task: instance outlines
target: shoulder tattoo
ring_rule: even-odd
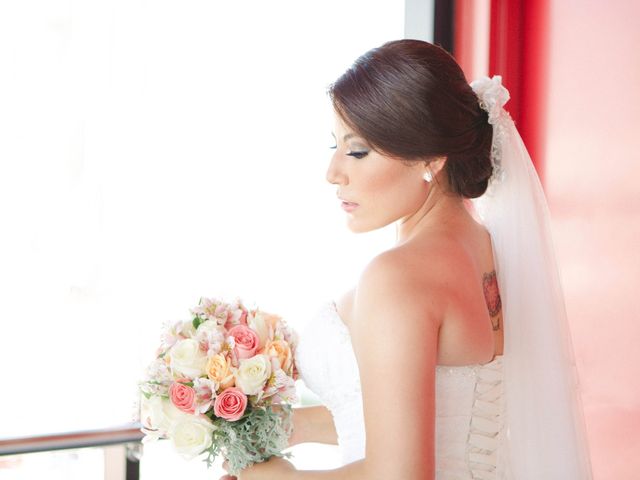
[[[484,273],[483,278],[483,289],[486,302],[489,310],[490,316],[494,317],[500,313],[501,307],[501,300],[497,280],[496,272],[495,270],[489,273]],[[493,327],[494,331],[499,329],[499,317],[497,320],[497,326],[494,322]],[[493,317],[491,322],[493,323]]]

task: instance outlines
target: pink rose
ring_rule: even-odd
[[[169,394],[171,402],[179,409],[187,413],[193,414],[195,411],[195,392],[193,388],[178,382],[173,382],[170,387]]]
[[[259,347],[259,338],[256,332],[247,326],[241,324],[235,326],[229,330],[228,335],[234,337],[235,341],[235,349],[239,359],[244,359],[253,357],[256,353]]]
[[[235,387],[231,387],[226,389],[216,397],[214,404],[214,411],[215,415],[230,421],[235,421],[241,418],[247,406],[247,396],[239,389]]]

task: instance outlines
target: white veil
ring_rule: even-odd
[[[506,455],[498,460],[498,478],[524,480],[591,480],[592,476],[586,433],[572,343],[567,321],[562,288],[557,269],[546,198],[530,157],[510,115],[502,108],[509,98],[509,93],[501,83],[501,75],[491,78],[483,77],[470,83],[482,108],[488,111],[493,130],[492,158],[494,162],[494,174],[484,195],[472,201],[477,213],[492,236],[494,257],[501,296],[504,325],[504,376]]]

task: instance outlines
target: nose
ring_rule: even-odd
[[[348,184],[348,178],[340,161],[337,150],[332,156],[329,166],[326,173],[326,179],[329,183],[333,184],[337,184],[344,185]]]

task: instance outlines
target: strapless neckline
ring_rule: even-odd
[[[481,479],[494,480],[502,478],[495,469],[502,456],[503,434],[503,398],[502,383],[504,362],[500,355],[487,364],[456,365],[435,365],[435,463],[437,480],[449,480],[455,478],[461,480]],[[343,464],[351,463],[365,457],[366,445],[366,434],[360,374],[349,329],[338,313],[336,302],[329,298],[321,304],[316,314],[306,323],[295,352],[296,363],[300,377],[308,387],[330,411],[333,417]]]
[[[463,365],[442,365],[440,364],[436,365],[436,371],[454,371],[458,370],[462,371],[470,369],[474,369],[488,367],[502,362],[504,355],[496,355],[491,361],[483,364],[478,363]],[[334,312],[337,323],[347,338],[351,339],[350,331],[338,312],[336,303],[333,300],[329,302],[331,310]]]

